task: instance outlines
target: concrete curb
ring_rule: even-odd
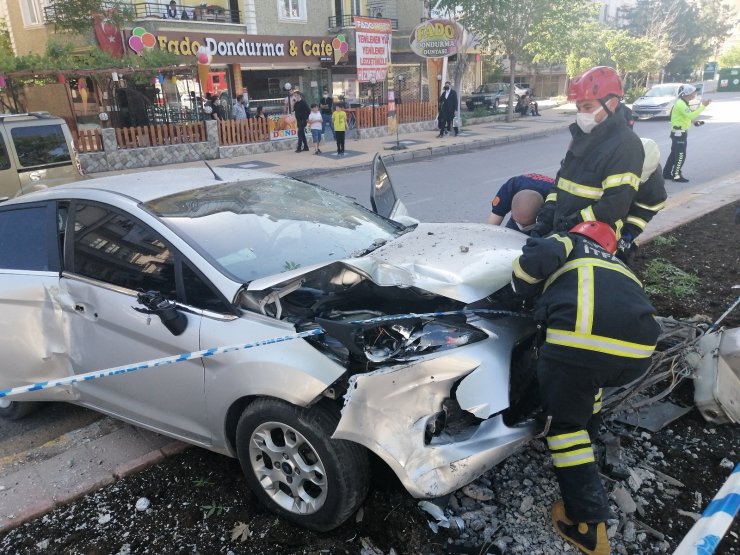
[[[0,533],[4,533],[27,521],[38,517],[131,474],[142,470],[188,448],[188,444],[126,424],[100,435],[98,422],[65,435],[67,448],[61,453],[48,452],[49,457],[45,459],[43,453],[36,453],[42,459],[24,465],[18,470],[7,474],[0,478]]]

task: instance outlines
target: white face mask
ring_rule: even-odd
[[[593,112],[589,113],[585,112],[581,112],[577,113],[576,118],[576,122],[580,129],[585,133],[589,133],[601,122],[596,122],[595,118],[598,113],[603,110],[603,107],[599,107],[598,109]]]
[[[529,225],[524,226],[515,221],[514,223],[515,223],[518,229],[522,232],[526,232],[530,231],[535,227],[536,223],[536,222],[533,223]]]

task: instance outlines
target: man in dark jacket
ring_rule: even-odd
[[[308,120],[311,110],[308,104],[305,100],[300,92],[296,92],[297,99],[293,107],[294,114],[297,122],[298,132],[298,142],[296,152],[309,151],[309,148],[305,132]]]
[[[588,430],[589,421],[600,411],[602,388],[625,385],[640,377],[648,368],[660,330],[654,318],[655,310],[644,293],[640,281],[614,256],[617,240],[613,229],[603,222],[589,221],[579,223],[567,232],[555,233],[546,238],[530,238],[513,264],[512,287],[516,293],[526,298],[538,296],[535,307],[535,319],[546,326],[546,339],[540,351],[537,370],[546,438],[563,499],[552,506],[552,521],[557,533],[587,554],[610,555],[605,523],[610,516],[607,494],[600,479]]]
[[[511,215],[505,227],[528,234],[535,225],[536,217],[544,202],[554,185],[554,179],[540,174],[522,174],[511,178],[502,185],[491,202],[491,213],[488,218],[488,224],[501,225],[506,215],[511,211]]]
[[[577,110],[576,123],[569,126],[573,138],[556,178],[555,192],[546,202],[537,218],[537,224],[532,231],[532,236],[544,236],[554,231],[565,231],[582,221],[599,221],[607,223],[619,234],[639,186],[639,177],[643,165],[644,153],[639,138],[628,126],[626,119],[619,108],[623,90],[621,80],[614,69],[607,67],[595,67],[573,80],[567,98],[576,102]]]
[[[458,109],[458,99],[456,91],[453,90],[449,81],[446,81],[439,99],[439,112],[438,121],[439,133],[438,137],[442,137],[451,130],[454,117]],[[455,137],[459,132],[458,127],[455,127]]]

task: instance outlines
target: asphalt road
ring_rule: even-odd
[[[395,188],[413,216],[423,221],[436,222],[485,222],[491,200],[500,185],[511,176],[531,172],[554,176],[569,143],[569,133],[563,132],[543,138],[497,146],[489,149],[400,164],[391,167],[390,172]],[[692,128],[684,174],[692,180],[686,184],[668,183],[669,196],[701,188],[712,182],[731,178],[740,170],[740,158],[737,153],[737,142],[740,135],[740,93],[724,93],[706,96],[715,99],[702,117],[708,123],[700,128]],[[88,410],[61,403],[54,403],[21,422],[0,421],[0,468],[18,453],[40,446],[65,433],[87,425],[102,416]],[[370,177],[368,171],[343,172],[317,177],[314,181],[328,188],[356,198],[359,202],[369,207]],[[662,151],[662,162],[666,159],[670,150],[669,123],[664,119],[637,122],[635,129],[640,136],[655,139]]]
[[[523,173],[538,173],[554,176],[566,151],[570,138],[568,130],[548,137],[501,145],[488,149],[457,155],[433,158],[392,166],[389,170],[395,189],[412,216],[422,221],[439,222],[485,222],[490,208],[490,202],[498,189],[508,178]],[[722,93],[705,96],[714,100],[700,117],[708,122],[703,127],[690,129],[684,175],[690,179],[690,183],[683,184],[668,182],[667,187],[669,196],[698,189],[716,180],[726,179],[740,171],[740,157],[737,153],[737,143],[740,136],[740,93]],[[365,206],[369,206],[370,174],[368,170],[320,176],[313,180],[328,188],[352,197]],[[665,119],[637,121],[634,128],[638,135],[655,140],[660,147],[662,163],[666,160],[670,151],[669,121]],[[545,110],[543,119],[549,114]]]

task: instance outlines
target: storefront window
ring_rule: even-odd
[[[306,5],[305,0],[277,0],[278,8],[278,15],[280,20],[299,21],[305,22],[307,18],[306,15]]]

